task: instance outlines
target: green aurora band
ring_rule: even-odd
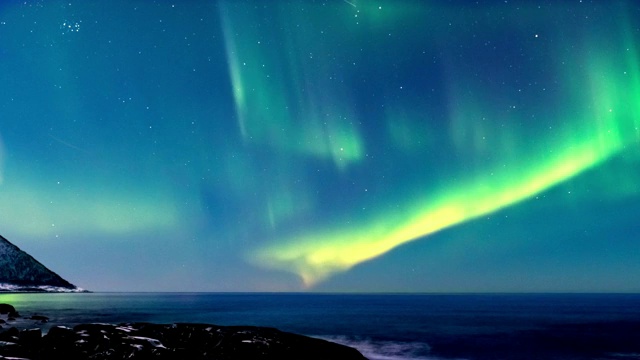
[[[570,137],[554,147],[552,154],[540,155],[538,161],[522,161],[525,166],[509,170],[497,169],[490,175],[466,181],[436,194],[431,194],[415,201],[410,207],[414,209],[409,216],[398,217],[393,214],[381,214],[379,218],[347,228],[341,228],[297,236],[287,241],[260,249],[251,255],[252,260],[264,266],[293,272],[301,276],[306,286],[311,286],[336,273],[345,271],[360,263],[377,257],[407,242],[419,239],[444,229],[479,217],[528,199],[607,160],[630,146],[637,146],[640,97],[636,95],[634,102],[616,101],[616,109],[623,109],[620,115],[608,110],[595,113],[584,121],[601,122],[593,132],[575,140]],[[626,104],[637,104],[626,112]],[[635,93],[640,89],[640,84],[636,84]]]
[[[332,159],[338,168],[343,168],[363,158],[363,145],[355,125],[355,116],[344,99],[348,98],[346,89],[340,84],[327,79],[313,67],[313,52],[322,53],[325,49],[308,46],[310,60],[293,56],[306,41],[303,36],[288,36],[296,33],[296,29],[271,29],[275,33],[267,36],[258,28],[244,24],[258,22],[260,14],[254,14],[250,11],[236,12],[234,22],[224,7],[221,13],[233,95],[236,104],[238,127],[244,142],[270,147],[275,151],[285,151],[315,157]],[[292,12],[285,11],[285,6],[280,13],[285,24],[305,23],[305,18],[290,19]],[[285,39],[284,50],[271,45],[273,39]],[[244,41],[234,41],[235,37]],[[278,79],[290,79],[285,82]]]
[[[248,261],[267,268],[288,271],[300,276],[305,286],[310,287],[337,273],[347,271],[356,265],[384,254],[401,245],[527,200],[620,154],[637,157],[640,121],[640,72],[637,52],[628,29],[623,29],[619,49],[627,50],[623,60],[588,46],[572,56],[583,64],[582,68],[557,70],[565,75],[565,97],[574,103],[568,104],[561,123],[571,125],[537,137],[530,149],[518,149],[516,158],[506,156],[480,174],[466,175],[437,190],[429,189],[405,201],[400,212],[379,211],[365,219],[360,218],[344,224],[310,229],[267,244],[248,252]],[[263,50],[256,34],[239,34],[233,23],[246,23],[249,19],[233,21],[231,15],[224,20],[231,81],[234,92],[240,130],[245,141],[266,144],[314,156],[334,157],[338,169],[361,160],[364,149],[357,130],[342,118],[332,118],[328,123],[322,119],[321,109],[340,107],[339,113],[349,112],[348,106],[341,100],[347,89],[326,86],[323,81],[304,95],[288,95],[286,88],[301,89],[300,83],[317,84],[320,80],[300,60],[284,59],[274,54],[277,50]],[[478,87],[473,93],[478,99],[471,100],[457,97],[455,91],[450,94],[451,104],[457,104],[450,114],[450,122],[463,126],[472,125],[473,112],[490,112],[480,104],[493,102],[490,94],[481,99],[482,89]],[[270,67],[281,61],[289,65],[275,78],[291,80],[280,83],[270,80],[257,70],[247,69],[241,58],[253,59]],[[400,112],[388,111],[391,137],[411,136],[410,131],[401,130]],[[468,86],[466,78],[451,78],[451,85]],[[235,34],[247,44],[242,50],[231,34]],[[297,49],[284,49],[280,54],[291,54]],[[301,40],[293,38],[289,42],[294,44]],[[336,146],[345,157],[337,155]],[[504,119],[511,122],[525,119]],[[275,125],[263,119],[277,121]],[[295,143],[289,139],[302,139]],[[592,38],[590,44],[599,42]]]

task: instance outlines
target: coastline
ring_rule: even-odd
[[[113,324],[105,323],[86,323],[69,327],[61,325],[51,325],[47,316],[36,314],[21,316],[18,310],[9,304],[0,304],[0,357],[5,357],[36,360],[54,358],[79,359],[182,359],[186,358],[197,359],[313,359],[317,360],[328,359],[362,360],[366,359],[359,351],[354,348],[326,340],[282,331],[274,328],[253,326],[222,326],[211,324],[185,323],[159,324],[142,322]],[[44,324],[50,328],[43,333]]]
[[[91,293],[91,291],[82,288],[76,287],[68,287],[48,285],[20,285],[5,283],[0,283],[0,294],[4,294],[6,293],[10,294],[19,293]]]
[[[29,327],[37,321],[25,319],[33,314],[50,316],[48,323],[38,324],[43,331],[61,324],[70,328],[87,323],[118,324],[126,323],[181,324],[217,324],[225,326],[246,325],[257,327],[272,327],[288,332],[327,340],[356,348],[366,359],[474,359],[478,360],[513,359],[546,359],[563,360],[570,358],[578,360],[609,359],[616,353],[631,358],[639,354],[640,294],[504,294],[397,294],[223,293],[173,293],[125,292],[111,293],[95,292],[88,294],[0,294],[0,303],[10,303],[17,307]]]

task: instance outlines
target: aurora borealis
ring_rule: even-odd
[[[71,282],[92,290],[207,291],[640,291],[640,229],[636,220],[640,205],[640,7],[635,1],[484,2],[336,0],[269,2],[252,1],[14,2],[0,4],[0,233]]]

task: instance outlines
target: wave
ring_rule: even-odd
[[[640,359],[640,353],[612,353],[607,355],[615,358],[634,359]]]
[[[358,349],[368,360],[443,360],[443,358],[435,357],[429,355],[431,348],[427,343],[415,342],[379,341],[368,339],[353,338],[345,336],[313,336],[315,337],[352,347]]]

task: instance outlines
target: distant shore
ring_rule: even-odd
[[[90,293],[91,291],[82,288],[76,287],[68,287],[45,285],[20,285],[4,283],[0,283],[0,294],[5,293]]]

